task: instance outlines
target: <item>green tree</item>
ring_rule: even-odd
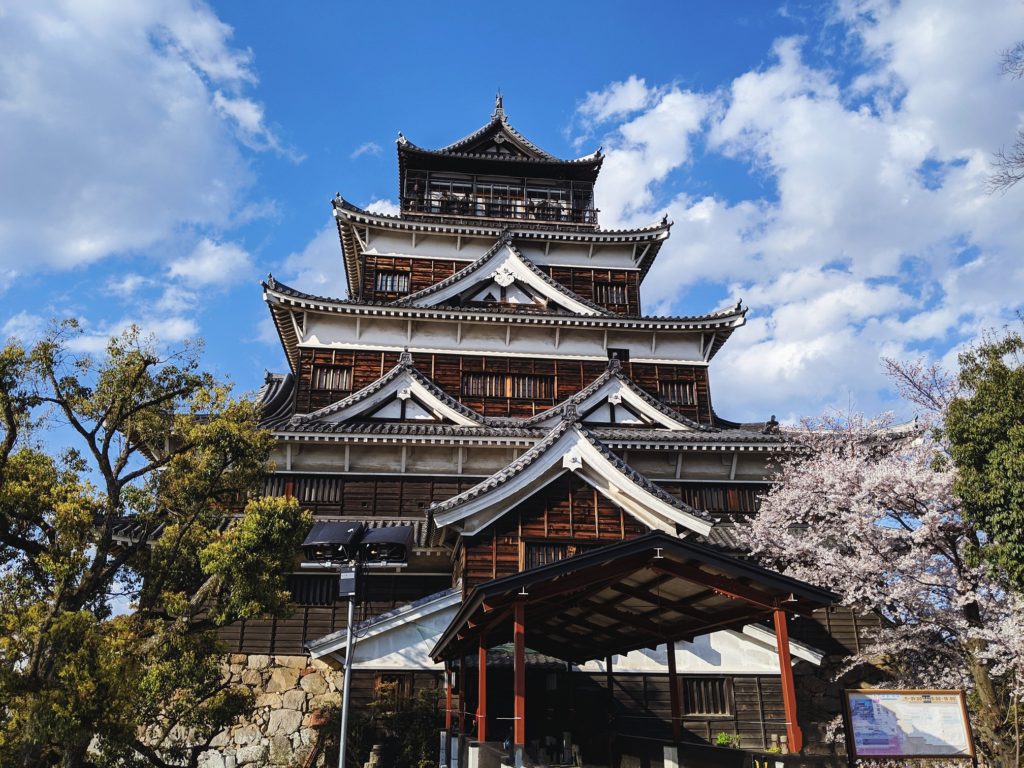
[[[288,610],[282,579],[310,522],[294,501],[253,497],[266,469],[272,437],[258,428],[258,405],[231,397],[229,387],[200,370],[196,346],[161,356],[155,342],[133,329],[110,341],[105,354],[95,357],[74,352],[78,326],[67,322],[30,350],[12,342],[0,352],[0,766],[193,765],[214,735],[249,706],[248,695],[223,683],[215,628],[227,622]],[[61,451],[48,450],[45,445],[68,444]]]
[[[990,337],[960,355],[959,384],[962,392],[948,404],[944,422],[944,432],[957,473],[954,491],[961,500],[964,514],[978,530],[984,531],[993,546],[985,548],[990,560],[1002,568],[1020,591],[1024,591],[1024,356],[1024,339],[1017,331]]]

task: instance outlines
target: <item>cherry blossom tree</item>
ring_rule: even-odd
[[[1024,618],[1000,574],[985,557],[988,539],[966,519],[954,489],[957,473],[939,427],[947,407],[959,394],[959,381],[936,366],[887,362],[901,391],[921,412],[915,424],[894,426],[890,418],[869,419],[856,415],[831,415],[806,422],[792,435],[805,449],[781,462],[777,483],[763,501],[760,512],[747,533],[749,546],[760,560],[800,579],[827,586],[840,594],[843,604],[859,612],[876,612],[887,620],[875,643],[858,658],[881,668],[895,685],[967,688],[975,735],[989,764],[1001,768],[1019,765],[1019,741],[1015,725],[1024,650]]]

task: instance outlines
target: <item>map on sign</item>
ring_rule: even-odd
[[[961,691],[858,690],[847,692],[849,734],[856,757],[927,757],[950,756],[973,757],[973,747],[963,695]]]

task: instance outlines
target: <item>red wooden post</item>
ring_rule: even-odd
[[[453,719],[452,714],[453,699],[452,690],[452,670],[449,662],[445,662],[446,699],[445,714],[445,730],[450,733],[452,728],[452,723]]]
[[[487,651],[484,638],[482,636],[479,641],[478,658],[478,693],[477,716],[477,741],[484,742],[487,738]]]
[[[514,630],[513,634],[514,648],[514,729],[513,739],[517,754],[517,763],[519,763],[518,755],[521,749],[525,747],[525,696],[526,692],[525,659],[525,602],[520,601],[515,604],[514,615]]]
[[[458,679],[459,691],[458,729],[460,736],[465,734],[465,716],[467,699],[466,676],[466,659],[463,655],[459,661],[459,675]]]
[[[674,642],[669,641],[667,647],[671,719],[673,740],[679,743],[681,736],[681,712],[676,659],[676,651]]]
[[[796,698],[791,659],[789,649],[789,641],[786,612],[776,607],[773,611],[774,624],[780,668],[782,693],[786,723],[788,745],[791,752],[797,753],[801,751],[803,746],[801,730],[798,721]]]

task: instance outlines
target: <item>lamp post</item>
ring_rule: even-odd
[[[346,636],[346,652],[344,668],[343,691],[339,740],[339,759],[338,768],[345,768],[346,761],[351,675],[353,663],[354,647],[354,611],[357,595],[354,591],[348,598]],[[351,567],[353,571],[352,575],[357,586],[359,581],[359,563],[355,562]],[[339,592],[342,588],[346,575],[344,567],[339,575]]]
[[[412,527],[400,525],[383,528],[368,529],[361,523],[322,521],[315,524],[303,543],[306,560],[301,566],[331,568],[335,557],[339,563],[338,596],[347,598],[346,652],[345,656],[339,739],[339,757],[338,768],[345,768],[347,753],[348,720],[351,680],[354,658],[354,639],[355,605],[359,599],[363,568],[403,568],[413,545],[414,533]]]

